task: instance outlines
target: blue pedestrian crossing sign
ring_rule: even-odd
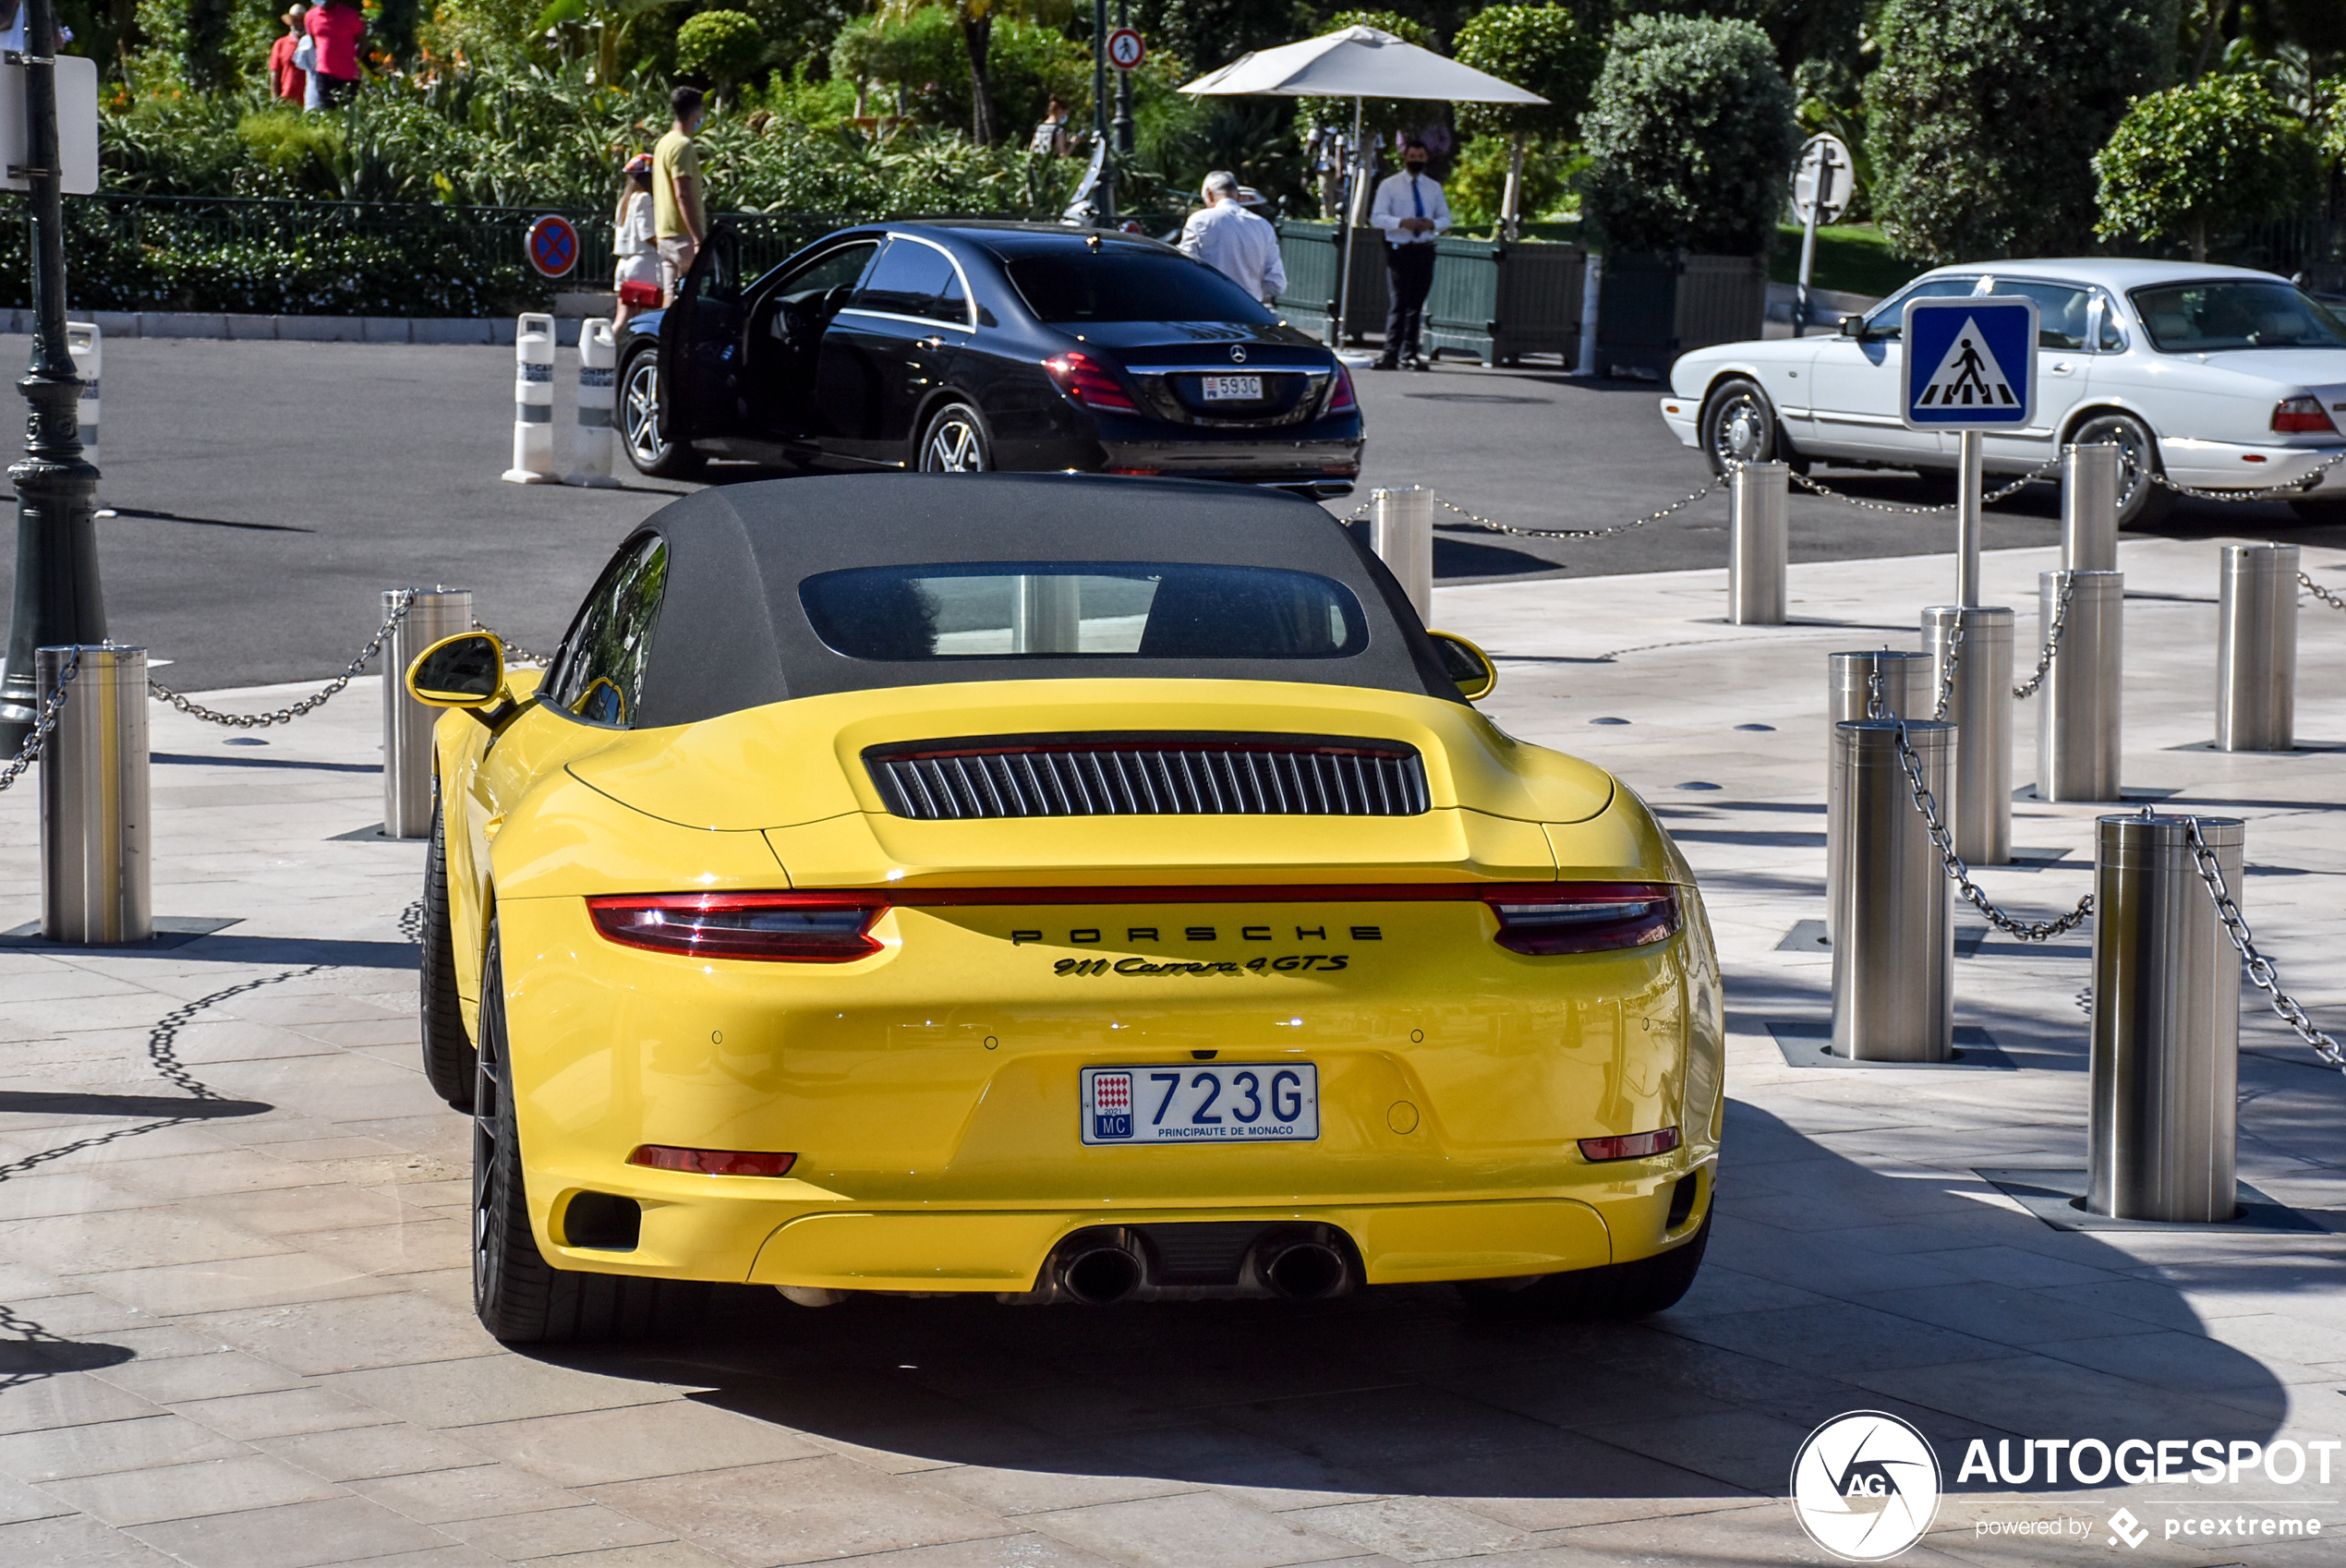
[[[1905,426],[1917,429],[1988,430],[2026,427],[2033,416],[2038,314],[2036,301],[2024,296],[1985,296],[1909,299],[1903,319],[1905,385],[1901,412]]]

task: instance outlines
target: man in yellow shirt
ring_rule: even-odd
[[[703,120],[703,91],[693,87],[679,87],[671,94],[674,126],[654,145],[652,179],[656,235],[665,304],[673,304],[681,283],[692,266],[707,229],[698,150],[692,139]]]

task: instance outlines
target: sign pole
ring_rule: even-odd
[[[1113,125],[1115,148],[1118,153],[1130,154],[1134,151],[1134,124],[1132,116],[1132,102],[1131,67],[1121,67],[1118,73],[1115,116]],[[1129,29],[1130,0],[1118,0],[1117,22],[1119,30]]]
[[[1361,142],[1363,121],[1363,101],[1356,96],[1349,159],[1350,174],[1344,186],[1341,239],[1338,247],[1339,278],[1336,314],[1329,326],[1328,345],[1333,349],[1340,348],[1348,310],[1349,288],[1360,186],[1366,171]]]
[[[1963,429],[1959,436],[1958,505],[1958,605],[1971,609],[1980,605],[1983,467],[1982,463],[1982,435],[1978,429]]]
[[[67,277],[62,232],[63,179],[54,56],[57,36],[54,0],[27,0],[25,72],[28,168],[34,331],[32,362],[18,387],[30,406],[26,457],[9,469],[18,499],[18,547],[14,598],[5,678],[0,680],[0,750],[14,754],[36,722],[39,701],[35,653],[38,647],[98,643],[105,638],[105,621],[94,529],[99,471],[87,461],[79,437],[79,400],[84,386],[73,365],[66,329]]]
[[[1109,31],[1107,0],[1094,0],[1094,148],[1101,151],[1100,175],[1094,193],[1097,226],[1110,226],[1115,215],[1115,161],[1109,151],[1111,144],[1107,48]]]
[[[1803,337],[1811,318],[1810,292],[1817,229],[1832,164],[1831,147],[1820,142],[1813,144],[1811,156],[1814,168],[1811,197],[1808,204],[1798,276],[1796,317],[1793,324],[1793,337]]]

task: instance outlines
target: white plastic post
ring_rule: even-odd
[[[67,328],[68,347],[74,367],[83,384],[79,403],[79,433],[86,460],[94,464],[99,461],[101,413],[101,379],[103,350],[103,332],[97,323],[68,322]]]
[[[560,483],[552,454],[552,377],[556,348],[553,317],[543,313],[521,313],[516,332],[515,415],[513,465],[502,476],[505,481],[526,484]]]
[[[619,482],[612,476],[612,458],[616,346],[611,322],[604,319],[588,319],[581,321],[575,425],[574,434],[574,471],[565,477],[565,484],[595,488],[616,488]]]

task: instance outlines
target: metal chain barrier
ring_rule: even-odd
[[[1897,726],[1897,749],[1915,805],[1923,817],[1933,844],[1947,873],[1965,899],[1995,927],[2024,942],[2045,942],[2076,928],[2091,916],[2095,898],[2089,892],[2074,910],[2049,922],[2020,921],[1996,906],[1968,876],[1968,867],[1954,849],[1952,835],[1941,817],[1935,796],[1923,778],[1919,758],[1908,741],[1905,718],[1885,713],[1881,698],[1880,678],[1878,670],[1869,675],[1868,718],[1893,719]]]
[[[2244,961],[2246,973],[2251,982],[2267,994],[2270,1007],[2327,1065],[2346,1073],[2346,1052],[2336,1039],[2315,1026],[2300,1003],[2279,986],[2275,965],[2255,946],[2250,927],[2229,892],[2219,862],[2202,836],[2197,816],[2185,815],[2186,842],[2228,937]]]
[[[2346,598],[2319,585],[2302,570],[2296,576],[2300,585],[2318,600],[2336,609],[2346,611]]]
[[[533,651],[515,644],[475,618],[470,630],[497,637],[507,663],[542,667],[550,664],[552,656]]]
[[[1946,668],[1941,673],[1931,717],[1933,722],[1944,721],[1951,704],[1953,688],[1959,665],[1965,629],[1958,623],[1949,629]],[[1878,671],[1869,677],[1872,692],[1869,701],[1868,718],[1880,718],[1880,677]]]
[[[48,737],[54,730],[58,714],[67,699],[69,685],[77,674],[80,650],[77,645],[59,671],[58,686],[43,702],[34,726],[17,755],[0,772],[0,791],[6,790],[26,771],[42,752]]]
[[[2025,699],[2033,695],[2038,691],[2053,662],[2065,629],[2065,621],[2074,592],[2074,573],[2065,571],[2060,573],[2061,586],[2051,624],[2047,634],[2035,672],[2024,684],[2013,688],[2013,694],[2015,699]]]
[[[1901,515],[1935,515],[1953,512],[1960,503],[1951,502],[1935,506],[1916,506],[1871,501],[1846,495],[1795,471],[1789,476],[1793,483],[1812,493],[1859,509]],[[2059,465],[2060,458],[2056,456],[2024,474],[2003,488],[1984,493],[1981,500],[1983,506],[2010,498],[2030,484],[2039,481]]]
[[[1449,512],[1467,520],[1466,525],[1485,532],[1514,537],[1568,539],[1587,539],[1612,537],[1663,520],[1717,491],[1723,480],[1716,480],[1664,508],[1625,524],[1592,529],[1548,529],[1528,528],[1502,524],[1467,511],[1437,494],[1434,500]]]
[[[2243,502],[2309,493],[2321,476],[2346,460],[2346,452],[2340,452],[2325,460],[2302,478],[2282,484],[2256,488],[2209,490],[2177,484],[2155,469],[2146,469],[2144,475],[2150,482],[2181,495],[2219,502]]]
[[[316,694],[290,706],[257,715],[232,715],[205,707],[150,678],[149,695],[192,718],[237,729],[263,728],[287,722],[311,712],[343,691],[380,650],[392,631],[412,608],[416,589],[400,589],[392,613],[340,675]]]

